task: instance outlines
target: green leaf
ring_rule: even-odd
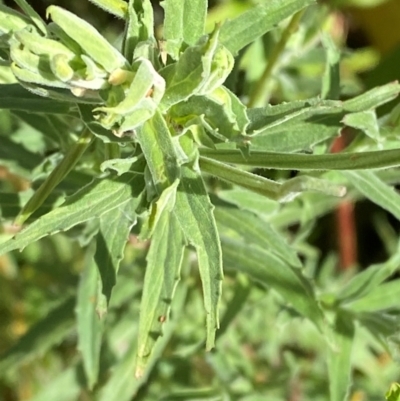
[[[260,3],[251,9],[241,14],[232,20],[225,22],[221,29],[221,34],[220,41],[235,55],[243,48],[275,27],[279,23],[302,9],[314,3],[314,0],[268,0],[270,1]]]
[[[215,336],[215,332],[219,325],[218,310],[221,294],[221,284],[223,276],[221,247],[218,233],[213,213],[213,206],[210,201],[200,173],[186,166],[182,166],[181,171],[181,181],[178,187],[174,212],[177,218],[186,239],[196,250],[197,254],[199,270],[203,288],[203,294],[207,320],[207,334],[206,347],[208,350],[214,347]]]
[[[330,99],[334,100],[339,99],[340,91],[340,52],[333,40],[332,37],[327,34],[322,34],[322,42],[326,50],[326,63],[325,70],[323,78],[322,85],[321,97],[324,99]]]
[[[149,170],[150,170],[153,182],[156,187],[159,194],[167,187],[171,185],[179,176],[179,167],[177,162],[177,158],[169,129],[164,118],[160,112],[156,111],[153,117],[145,122],[138,130],[137,137],[144,155],[146,159]]]
[[[77,320],[78,348],[81,353],[88,387],[91,391],[98,380],[100,357],[100,352],[104,323],[101,316],[96,309],[97,305],[102,302],[99,298],[104,297],[101,293],[101,285],[99,273],[93,258],[95,250],[95,246],[91,246],[87,251],[85,258],[83,271],[78,288],[77,304],[76,308]]]
[[[149,40],[154,41],[154,25],[153,10],[151,2],[148,0],[129,0],[128,9],[129,20],[126,28],[126,32],[124,40],[124,55],[129,61],[133,60],[134,51],[140,42],[145,42]]]
[[[398,219],[400,220],[400,196],[393,187],[390,186],[383,181],[372,171],[343,171],[341,174],[349,180],[352,185],[366,197],[392,214]]]
[[[94,4],[113,15],[126,20],[128,7],[125,1],[121,0],[88,0],[90,1]]]
[[[115,179],[108,179],[96,180],[73,195],[67,198],[65,202],[61,206],[40,218],[17,234],[12,239],[0,244],[0,253],[5,253],[15,249],[20,249],[41,238],[61,231],[65,231],[74,226],[93,218],[98,217],[111,210],[122,206],[133,198],[138,197],[143,188],[143,177],[131,174],[126,174]]]
[[[147,255],[147,262],[143,293],[141,300],[140,317],[138,336],[138,352],[136,371],[136,377],[142,376],[157,340],[162,334],[164,324],[169,318],[169,311],[176,287],[180,278],[180,271],[183,258],[184,240],[181,229],[175,215],[171,213],[175,202],[170,202],[169,207],[164,210],[157,223],[153,234],[149,251]]]
[[[353,311],[361,312],[364,311],[368,312],[388,310],[399,309],[400,285],[400,280],[394,280],[382,284],[376,287],[371,291],[363,297],[356,300],[352,302],[347,303],[346,307],[350,308]]]
[[[47,34],[47,28],[45,23],[43,20],[35,10],[24,0],[14,0],[17,4],[25,13],[41,32],[45,35]]]
[[[175,42],[178,50],[183,40],[187,44],[194,45],[197,41],[204,33],[205,22],[207,11],[207,0],[164,0],[161,4],[165,11],[164,26],[164,38],[169,41]]]
[[[294,267],[301,267],[302,264],[295,251],[286,241],[282,235],[273,228],[270,224],[251,213],[233,208],[223,207],[216,207],[214,214],[218,224],[238,234],[245,243],[258,246],[262,249],[266,249],[270,252],[275,254]]]
[[[86,150],[90,145],[93,139],[93,137],[90,131],[85,129],[81,134],[77,141],[70,148],[59,164],[57,165],[24,206],[19,215],[17,216],[16,223],[21,224],[35,212],[41,205],[56,187],[68,174],[75,166]]]
[[[119,207],[110,210],[101,215],[100,220],[100,229],[96,239],[96,252],[94,256],[95,261],[100,274],[102,285],[102,292],[106,298],[107,305],[110,301],[112,290],[116,283],[120,263],[123,258],[124,251],[131,228],[136,224],[136,209],[139,203],[140,197],[136,196]]]
[[[221,235],[224,266],[227,269],[233,269],[244,273],[256,280],[280,293],[285,300],[292,305],[292,307],[315,323],[318,328],[322,327],[322,314],[314,295],[313,290],[311,285],[301,273],[298,269],[291,267],[282,260],[269,251],[253,245],[245,244],[242,240],[238,241]]]
[[[375,141],[380,143],[380,137],[379,126],[375,112],[371,110],[367,111],[349,114],[344,117],[343,122],[345,125],[361,130],[369,137]]]
[[[328,347],[328,365],[329,381],[330,401],[344,401],[348,399],[349,388],[351,383],[351,356],[354,338],[354,325],[351,316],[340,310],[337,314],[333,334],[332,332],[330,341],[332,344]]]
[[[399,401],[400,399],[400,384],[396,383],[392,383],[391,387],[385,395],[386,400],[389,401]]]
[[[126,91],[125,98],[114,107],[106,107],[102,106],[94,109],[95,112],[100,112],[100,116],[95,117],[106,129],[114,128],[116,136],[121,136],[127,131],[131,131],[143,124],[147,120],[153,116],[164,94],[165,88],[165,81],[156,71],[150,61],[145,59],[142,59],[135,62],[132,67],[135,73],[134,78],[128,90]]]
[[[24,15],[0,3],[0,32],[6,34],[21,30],[31,23],[30,19]]]
[[[28,400],[31,401],[53,401],[57,398],[57,401],[74,401],[78,399],[82,390],[81,373],[81,366],[73,366],[66,369],[61,373],[47,382],[38,393]]]
[[[337,295],[337,299],[345,303],[354,301],[365,296],[372,291],[385,280],[398,270],[400,263],[400,246],[398,250],[390,259],[383,263],[371,266],[356,275],[340,289]]]
[[[0,94],[0,109],[22,110],[33,113],[43,113],[44,111],[48,114],[69,114],[72,105],[64,102],[44,98],[28,91],[19,84],[2,84]]]
[[[245,107],[237,97],[225,87],[221,87],[206,96],[192,96],[184,102],[179,103],[175,105],[170,109],[169,114],[177,124],[188,127],[199,122],[197,117],[200,116],[204,118],[204,124],[206,129],[212,134],[224,141],[228,139],[232,141],[243,139],[249,121],[245,111]]]
[[[183,283],[177,289],[172,308],[174,313],[172,319],[166,321],[162,336],[156,344],[149,359],[145,370],[140,378],[134,379],[136,365],[137,353],[136,343],[133,340],[128,350],[124,354],[121,360],[114,365],[110,378],[100,392],[99,401],[129,401],[135,397],[141,387],[147,383],[152,372],[156,364],[162,355],[170,340],[175,329],[187,300],[187,283]]]
[[[17,368],[18,366],[31,360],[37,356],[41,356],[54,345],[58,344],[71,333],[75,324],[74,308],[75,304],[75,297],[69,297],[61,303],[61,304],[50,311],[47,316],[38,322],[32,327],[7,351],[0,357],[0,375],[6,373],[11,369]]]
[[[85,53],[96,62],[102,66],[107,72],[111,73],[120,68],[127,68],[128,64],[125,58],[92,26],[72,13],[57,6],[49,6],[47,9],[47,16],[52,18],[53,21],[64,30],[67,35],[79,44]]]
[[[200,39],[197,44],[189,47],[184,51],[177,62],[168,66],[159,72],[166,79],[166,91],[161,103],[161,110],[165,111],[175,104],[187,100],[190,96],[197,95],[204,95],[209,93],[220,87],[232,70],[234,62],[231,53],[219,43],[219,30],[218,26],[209,36],[205,36]]]

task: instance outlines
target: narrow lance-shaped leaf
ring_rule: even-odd
[[[315,323],[317,327],[321,328],[322,324],[323,316],[314,295],[311,285],[298,269],[293,268],[267,250],[252,245],[246,244],[241,240],[235,240],[221,235],[224,265],[225,269],[234,269],[246,274],[252,278],[273,289],[282,295],[285,300],[292,305],[292,307]]]
[[[27,17],[20,13],[0,3],[0,32],[4,33],[8,33],[22,29],[26,26],[32,22]]]
[[[99,273],[93,258],[95,250],[94,243],[87,251],[84,263],[84,269],[79,284],[76,310],[77,318],[78,347],[81,353],[83,361],[83,365],[87,381],[88,388],[91,390],[97,382],[99,370],[100,356],[100,352],[104,322],[96,311],[96,306],[102,301],[97,298],[105,296],[101,293],[101,283]]]
[[[270,224],[251,213],[233,208],[223,207],[216,207],[214,213],[218,224],[224,226],[237,233],[242,237],[244,242],[253,244],[258,246],[262,249],[266,249],[280,257],[294,267],[301,267],[302,265],[295,251],[286,241],[283,236],[270,226]]]
[[[200,174],[196,171],[186,166],[182,166],[181,180],[176,197],[176,202],[174,211],[186,239],[196,249],[200,276],[202,281],[204,302],[207,320],[207,334],[206,347],[208,350],[213,348],[215,339],[215,332],[219,325],[218,310],[221,294],[221,285],[223,276],[222,263],[222,256],[219,235],[217,230],[213,212],[213,206],[210,201],[203,181]]]
[[[329,383],[330,401],[343,401],[347,400],[348,395],[351,382],[351,356],[354,338],[354,324],[350,315],[340,310],[337,315],[333,332],[329,334],[331,343],[328,348],[328,363]]]
[[[184,248],[184,240],[181,229],[178,223],[175,215],[170,213],[175,203],[171,201],[169,208],[165,209],[155,228],[147,258],[146,273],[141,301],[140,318],[138,336],[138,346],[136,372],[136,377],[142,376],[157,339],[162,333],[163,325],[169,318],[169,311],[177,284],[180,278],[180,272]]]
[[[394,215],[400,221],[400,196],[393,187],[390,186],[383,181],[372,171],[343,171],[342,173],[351,183],[355,188],[361,192],[364,196]]]
[[[47,8],[47,15],[51,17],[54,22],[58,25],[74,40],[79,43],[86,54],[102,66],[107,72],[111,73],[117,69],[127,67],[128,64],[125,58],[92,26],[72,13],[57,6],[51,6]]]
[[[322,98],[335,100],[339,98],[340,92],[340,71],[339,67],[340,59],[340,52],[333,40],[328,34],[322,34],[322,42],[325,48],[326,54],[326,63],[325,70],[322,83]]]
[[[45,23],[43,20],[35,10],[24,0],[14,0],[18,5],[28,16],[36,26],[42,33],[43,34],[47,34],[47,28]]]
[[[164,26],[164,38],[168,41],[174,41],[180,45],[181,40],[190,45],[194,45],[197,41],[204,33],[205,22],[207,10],[207,0],[165,0],[161,3],[165,11]]]
[[[0,253],[5,253],[15,249],[20,249],[35,241],[48,235],[67,230],[76,225],[95,217],[99,217],[103,214],[130,201],[132,197],[137,197],[143,191],[143,178],[129,173],[114,179],[108,179],[96,180],[73,195],[67,198],[64,204],[40,218],[17,234],[11,239],[5,242],[0,245]]]
[[[362,312],[368,312],[390,310],[395,310],[399,309],[400,287],[400,280],[397,279],[392,281],[386,282],[378,286],[373,289],[363,297],[355,300],[346,304],[346,307],[350,307],[353,311]]]
[[[153,370],[157,362],[163,353],[169,342],[185,305],[186,298],[188,287],[187,283],[182,283],[177,289],[173,304],[174,318],[166,321],[163,333],[163,335],[156,344],[151,355],[147,361],[147,365],[142,377],[133,380],[136,366],[137,354],[137,348],[134,341],[122,358],[114,367],[111,373],[111,377],[100,392],[99,401],[128,401],[132,400],[143,385],[148,382],[149,377]]]
[[[144,42],[150,39],[153,39],[154,33],[154,27],[153,8],[150,0],[129,0],[128,9],[128,14],[129,18],[127,23],[124,41],[124,55],[129,61],[133,60],[134,51],[139,42]]]
[[[151,173],[153,181],[160,195],[163,189],[172,184],[179,175],[179,167],[177,162],[177,158],[169,129],[161,113],[157,110],[153,117],[144,123],[142,127],[138,129],[137,137]]]
[[[269,1],[259,3],[257,6],[243,13],[234,19],[226,22],[222,27],[220,41],[235,55],[243,48],[275,27],[279,23],[302,9],[314,3],[314,0],[267,0]]]
[[[100,274],[102,285],[102,292],[106,299],[107,305],[110,301],[112,289],[115,285],[118,271],[120,263],[123,258],[123,254],[128,238],[132,226],[136,224],[136,209],[139,203],[140,197],[137,197],[127,201],[126,203],[103,214],[100,218],[100,229],[96,241],[96,251],[94,257],[96,264]]]
[[[346,303],[356,300],[365,296],[372,291],[395,272],[397,271],[400,265],[400,243],[396,252],[390,259],[389,258],[386,262],[370,266],[368,268],[357,274],[341,288],[336,297],[340,301]]]

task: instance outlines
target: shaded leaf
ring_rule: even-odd
[[[346,314],[345,312],[339,311],[336,317],[334,329],[331,340],[333,344],[328,349],[328,367],[329,379],[330,401],[344,401],[348,399],[348,395],[351,382],[351,355],[353,346],[354,334],[354,324],[350,315]]]
[[[315,0],[268,0],[270,1],[260,3],[249,10],[244,12],[232,20],[228,20],[222,27],[220,41],[235,55],[240,50],[261,36],[275,27],[279,23],[288,17],[307,6],[313,4]]]
[[[199,270],[203,288],[204,306],[205,306],[207,322],[207,334],[206,347],[208,350],[213,348],[215,339],[215,332],[219,325],[218,310],[221,294],[221,284],[223,276],[221,248],[219,237],[213,213],[213,207],[210,201],[203,181],[199,173],[186,166],[182,166],[181,171],[181,179],[176,196],[176,202],[174,212],[178,220],[185,237],[189,244],[195,247],[197,254]]]
[[[84,267],[78,288],[77,304],[76,308],[77,320],[78,346],[81,353],[88,387],[91,390],[98,380],[100,357],[100,352],[104,322],[101,315],[97,313],[96,308],[99,302],[103,302],[99,298],[104,297],[101,293],[101,283],[99,273],[93,258],[95,247],[90,246],[85,256]]]
[[[4,354],[0,356],[0,374],[5,374],[11,369],[17,368],[20,364],[25,363],[38,356],[40,356],[53,346],[58,344],[70,334],[74,327],[75,323],[74,309],[75,301],[75,297],[69,297],[61,303],[61,304],[50,311],[47,316],[38,322],[32,327]]]
[[[67,198],[65,202],[61,206],[40,218],[17,234],[12,239],[0,244],[0,253],[4,253],[16,249],[20,249],[41,238],[58,232],[67,230],[72,227],[95,217],[99,217],[104,213],[121,206],[130,201],[132,197],[136,198],[141,192],[143,188],[143,178],[132,174],[126,174],[113,180],[109,179],[96,180],[73,195]]]
[[[136,377],[142,376],[158,337],[162,335],[164,323],[169,319],[169,312],[177,284],[180,278],[180,272],[183,256],[184,244],[184,240],[181,229],[174,214],[171,213],[175,202],[171,202],[161,215],[155,228],[147,258],[146,273],[141,301],[140,318],[138,334],[138,344],[136,372]]]
[[[275,290],[299,312],[313,321],[318,327],[322,327],[322,314],[314,295],[313,290],[311,285],[301,273],[298,269],[291,268],[290,266],[270,252],[253,245],[245,244],[241,241],[231,239],[225,236],[221,236],[224,264],[225,268],[237,270],[250,276],[250,277]]]

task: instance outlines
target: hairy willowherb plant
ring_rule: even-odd
[[[395,182],[392,167],[400,166],[400,151],[395,133],[399,123],[397,110],[378,120],[374,109],[398,97],[400,86],[396,81],[340,101],[339,52],[330,36],[317,32],[314,25],[328,16],[328,11],[311,0],[274,0],[261,2],[232,18],[218,23],[206,33],[207,0],[165,0],[163,34],[156,38],[151,0],[92,0],[100,7],[126,22],[119,49],[110,44],[95,28],[71,12],[54,5],[48,7],[46,22],[23,0],[16,0],[24,15],[0,4],[0,46],[1,66],[0,107],[7,122],[35,128],[33,138],[19,137],[11,127],[1,138],[0,165],[35,184],[20,200],[11,190],[0,193],[3,219],[15,222],[17,234],[4,222],[4,240],[0,246],[1,254],[22,248],[61,231],[79,240],[85,255],[75,249],[73,261],[83,269],[78,285],[67,285],[57,304],[2,357],[0,370],[7,373],[75,333],[80,353],[63,374],[74,400],[83,388],[89,389],[88,399],[129,400],[145,382],[173,335],[193,331],[181,353],[188,356],[215,348],[215,339],[234,329],[230,324],[253,294],[264,294],[267,287],[275,294],[273,319],[280,309],[308,328],[326,359],[331,401],[347,398],[353,364],[351,357],[359,325],[385,344],[396,338],[399,280],[385,282],[399,267],[400,250],[396,248],[386,264],[373,266],[351,278],[345,285],[324,286],[310,268],[306,245],[307,225],[335,206],[348,189],[351,200],[365,196],[400,219],[400,198],[388,183]],[[327,54],[319,97],[268,105],[276,84],[296,59],[316,49]],[[239,88],[241,68],[252,70],[246,62],[252,43],[263,43],[268,57],[256,84],[245,90]],[[353,128],[356,136],[347,152],[329,154],[329,146],[345,125]],[[227,383],[204,393],[185,393],[185,399],[237,399]],[[204,311],[196,308],[198,286],[191,265],[198,266]],[[220,297],[224,271],[227,276],[228,299]],[[114,326],[122,323],[132,328],[120,337]],[[84,385],[74,375],[83,365]],[[289,225],[301,223],[299,233],[289,232]],[[283,172],[270,179],[264,168]],[[222,301],[225,314],[220,327],[219,310]],[[183,331],[178,326],[180,319],[189,319]],[[145,267],[144,281],[131,269],[141,271]],[[105,386],[97,384],[111,372]],[[197,328],[205,318],[206,331]],[[278,26],[273,37],[265,35]],[[40,400],[52,399],[39,392]],[[125,273],[119,272],[120,264],[125,265]],[[298,171],[293,178],[286,171]]]

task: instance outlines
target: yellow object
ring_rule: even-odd
[[[383,54],[389,52],[400,45],[400,0],[392,0],[372,8],[352,8],[351,12],[355,20],[362,28],[365,32],[372,45]]]

